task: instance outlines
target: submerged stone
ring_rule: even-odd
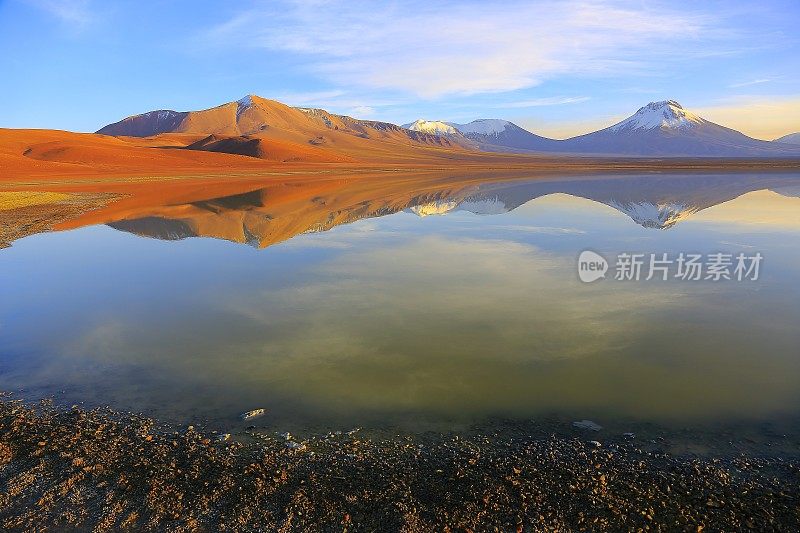
[[[576,421],[572,423],[573,426],[580,429],[584,429],[592,431],[599,431],[603,429],[603,427],[596,423],[590,420],[579,420],[581,421]]]

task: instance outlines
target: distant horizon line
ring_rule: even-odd
[[[482,117],[473,119],[467,122],[458,122],[450,120],[428,119],[421,117],[407,122],[397,123],[384,120],[378,120],[358,117],[329,111],[323,107],[312,105],[291,105],[275,98],[269,98],[253,93],[249,93],[241,98],[227,101],[217,105],[201,109],[181,111],[163,108],[150,110],[126,116],[116,121],[105,124],[93,131],[76,131],[80,133],[96,133],[105,127],[131,118],[157,112],[188,113],[209,110],[232,104],[240,104],[254,97],[275,102],[294,109],[318,109],[334,115],[343,116],[362,121],[390,124],[407,129],[405,125],[421,120],[428,122],[438,122],[450,125],[456,124],[461,125],[471,124],[478,121],[498,120],[510,123],[526,131],[531,134],[555,141],[563,141],[590,134],[610,128],[626,120],[648,106],[655,104],[674,104],[682,110],[689,110],[676,100],[671,98],[659,100],[653,100],[639,107],[629,115],[610,123],[605,126],[561,138],[535,132],[530,129],[511,120],[492,117]],[[701,117],[708,122],[732,129],[753,139],[773,142],[781,138],[800,132],[800,128],[769,139],[758,138],[733,127],[717,123]]]

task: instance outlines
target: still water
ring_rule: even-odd
[[[148,413],[170,420],[236,427],[239,413],[263,406],[268,414],[257,422],[270,427],[331,428],[465,424],[496,416],[527,419],[546,416],[704,425],[724,420],[759,422],[800,416],[800,176],[761,175],[679,176],[661,175],[475,183],[396,198],[387,206],[375,198],[344,207],[317,195],[299,199],[304,215],[273,211],[268,187],[220,198],[159,206],[105,224],[29,236],[0,251],[0,388],[31,398],[50,396],[63,403],[83,402]],[[614,279],[616,258],[622,252],[676,256],[681,253],[762,255],[758,279],[686,280],[656,277],[624,281]],[[586,284],[577,277],[578,255],[589,248],[610,261],[606,278]]]

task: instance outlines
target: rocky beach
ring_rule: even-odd
[[[674,455],[640,444],[633,435],[604,440],[594,432],[572,437],[557,434],[529,436],[509,428],[484,433],[399,435],[389,438],[371,438],[358,431],[328,433],[304,439],[249,430],[232,436],[189,426],[178,432],[142,415],[80,408],[60,408],[47,401],[30,405],[6,396],[0,404],[0,528],[6,531],[423,531],[793,531],[800,525],[800,459],[790,454]]]

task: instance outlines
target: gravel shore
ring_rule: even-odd
[[[44,402],[34,407],[7,399],[0,401],[0,529],[7,531],[404,531],[546,531],[599,530],[709,531],[800,530],[800,460],[796,457],[755,456],[705,457],[672,456],[639,448],[635,442],[602,443],[581,438],[486,435],[413,436],[374,440],[353,432],[320,436],[305,440],[252,433],[246,438],[208,433],[190,428],[179,432],[165,430],[146,417],[101,410],[61,409]]]

